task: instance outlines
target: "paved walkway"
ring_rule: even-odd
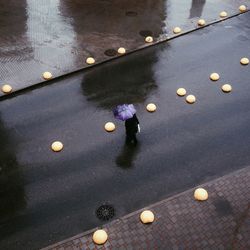
[[[12,87],[12,93],[39,84],[46,84],[41,74],[46,71],[50,71],[54,78],[91,66],[84,62],[89,57],[94,57],[97,64],[120,57],[116,50],[120,47],[125,47],[127,54],[179,35],[172,32],[173,27],[179,25],[182,29],[182,34],[197,29],[197,16],[205,17],[207,25],[230,18],[241,13],[237,10],[241,4],[249,5],[247,0],[231,0],[215,1],[211,4],[204,1],[181,1],[181,11],[177,12],[178,4],[175,0],[169,0],[167,5],[165,0],[157,1],[150,0],[144,1],[118,1],[114,4],[109,1],[93,0],[89,1],[73,0],[50,1],[46,0],[41,1],[33,0],[25,1],[14,0],[10,1],[4,1],[5,5],[1,4],[0,29],[0,45],[1,49],[0,66],[0,84],[9,83]],[[219,15],[222,10],[226,10],[229,15],[222,20]],[[153,43],[145,43],[145,37],[150,35],[154,37]],[[5,95],[1,90],[0,98]],[[98,9],[98,15],[95,14]]]
[[[204,202],[198,202],[193,199],[193,189],[184,192],[168,199],[164,200],[149,207],[154,213],[156,218],[155,222],[150,225],[145,225],[140,222],[139,218],[140,210],[112,222],[103,227],[107,232],[109,236],[108,241],[102,246],[95,245],[92,241],[92,234],[94,230],[89,231],[43,249],[67,250],[74,249],[84,249],[84,250],[97,249],[174,249],[178,250],[185,249],[211,249],[220,250],[225,249],[246,250],[250,248],[250,166],[243,169],[202,185],[209,192],[209,199]]]

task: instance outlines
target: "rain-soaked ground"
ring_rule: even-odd
[[[239,13],[238,8],[240,4],[248,4],[249,0],[225,0],[221,1],[207,0],[138,0],[134,1],[122,0],[117,1],[112,0],[15,0],[8,1],[0,0],[0,85],[7,83],[11,85],[15,91],[44,81],[41,74],[45,71],[49,71],[56,77],[86,67],[85,59],[92,55],[96,60],[96,64],[117,56],[116,50],[120,47],[124,47],[130,52],[145,46],[144,37],[151,34],[156,42],[174,36],[172,31],[174,26],[180,26],[184,32],[197,28],[197,20],[201,17],[205,19],[207,24],[220,20],[219,13],[224,10],[228,12],[229,17]],[[4,94],[0,90],[0,96]]]
[[[116,218],[169,196],[250,164],[249,148],[250,144],[250,97],[250,73],[249,66],[242,66],[239,61],[241,57],[250,57],[250,11],[225,22],[221,22],[170,41],[135,53],[96,67],[55,80],[51,84],[23,92],[0,101],[0,159],[1,163],[0,176],[0,249],[37,249],[102,224],[95,216],[95,210],[105,202],[114,205]],[[138,145],[129,147],[124,144],[124,126],[122,122],[115,121],[111,111],[118,103],[135,103],[142,130]],[[177,87],[186,87],[188,94],[196,95],[197,101],[194,105],[186,104],[184,99],[176,95]],[[50,144],[57,139],[64,143],[64,150],[59,153],[53,153],[50,149]],[[118,129],[112,133],[104,132],[103,125],[108,121],[114,121]],[[154,102],[158,108],[155,113],[148,113],[144,106],[149,102]],[[220,90],[223,83],[231,83],[233,91],[227,95]],[[218,72],[222,78],[217,82],[210,82],[209,75],[213,72]]]

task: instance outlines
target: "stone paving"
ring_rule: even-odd
[[[197,29],[197,17],[205,17],[207,25],[241,14],[238,8],[243,4],[248,5],[249,0],[197,1],[192,0],[180,1],[172,0],[164,1],[144,0],[130,1],[122,0],[118,1],[98,0],[63,0],[59,1],[47,0],[31,0],[27,1],[14,0],[10,1],[0,1],[1,7],[0,24],[0,46],[1,50],[0,63],[0,84],[9,83],[12,87],[12,93],[37,84],[46,84],[41,74],[46,71],[50,71],[54,78],[62,76],[90,66],[84,62],[90,56],[95,58],[96,64],[120,57],[116,50],[120,47],[125,47],[128,54],[151,45],[151,43],[145,43],[144,38],[149,35],[154,37],[153,44],[178,36],[172,32],[173,27],[178,26],[182,27],[182,34]],[[225,9],[229,14],[225,19],[221,19],[219,13]],[[181,12],[176,10],[181,2]],[[6,94],[0,92],[0,98]]]
[[[198,186],[205,188],[209,194],[208,200],[201,202],[194,200],[193,195],[194,188],[147,207],[155,213],[155,221],[149,225],[142,224],[139,219],[140,212],[145,209],[137,211],[103,226],[102,228],[108,233],[109,239],[104,245],[100,246],[95,245],[92,241],[92,234],[96,229],[86,232],[43,249],[44,250],[54,249],[59,250],[82,249],[86,250],[95,249],[154,249],[171,249],[175,250],[190,249],[209,249],[221,250],[225,249],[244,250],[250,249],[250,166],[242,169],[208,183]]]

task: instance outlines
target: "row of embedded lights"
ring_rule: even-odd
[[[104,127],[107,132],[111,132],[115,130],[115,124],[111,122],[107,122]],[[190,94],[186,96],[186,102],[190,104],[192,104],[196,102],[196,98],[194,95]],[[229,84],[223,84],[221,88],[224,93],[228,93],[232,91],[232,86]],[[186,95],[187,92],[185,88],[178,88],[176,92],[178,96],[182,97]],[[220,79],[220,75],[219,74],[214,72],[215,73],[210,74],[210,80],[216,82],[214,81],[218,81]],[[147,111],[152,112],[154,112],[156,109],[156,105],[153,103],[151,103],[146,106]],[[249,59],[247,58],[241,58],[240,63],[243,65],[248,65],[249,63]]]
[[[62,142],[60,141],[54,141],[51,145],[51,147],[52,151],[57,152],[58,152],[62,151],[64,146]],[[114,131],[116,127],[114,123],[110,122],[108,122],[104,125],[104,129],[108,132],[112,132]],[[151,113],[155,112],[157,108],[155,104],[153,103],[149,103],[146,107],[147,111]]]
[[[221,86],[221,90],[225,93],[228,93],[232,91],[232,86],[229,84],[225,84]],[[193,95],[188,95],[186,98],[186,102],[190,104],[191,104],[195,103],[196,99],[197,98]],[[214,72],[210,76],[210,80],[214,81],[214,82],[219,80],[220,79],[220,75],[219,74]],[[181,88],[177,89],[177,95],[183,97],[181,96],[185,96],[187,92],[185,88]],[[243,65],[248,65],[249,63],[249,59],[245,57],[243,58],[241,58],[240,63]]]
[[[63,148],[63,143],[59,141],[56,141],[52,143],[51,148],[54,152],[60,152]],[[107,122],[106,124],[105,122],[104,129],[108,132],[113,132],[116,128],[115,124],[112,122]],[[151,113],[155,112],[157,108],[157,107],[154,103],[150,103],[146,106],[146,110]],[[232,86],[229,84],[223,84],[221,88],[224,93],[228,93],[232,91]],[[190,104],[192,104],[196,102],[196,97],[193,95],[187,95],[186,98],[186,102]],[[178,96],[182,97],[186,95],[187,92],[185,88],[178,88],[176,92]],[[218,81],[220,79],[220,75],[217,73],[214,73],[210,74],[210,80],[214,82]],[[241,58],[240,63],[243,65],[248,65],[249,63],[249,59],[247,58]]]
[[[2,86],[2,92],[6,94],[8,94],[12,92],[13,90],[12,86],[8,84],[6,84]],[[43,77],[45,80],[49,80],[53,78],[53,76],[51,72],[45,72],[43,73]],[[89,57],[86,59],[86,63],[90,65],[94,64],[95,63],[95,59],[93,57]],[[122,55],[126,53],[126,49],[122,47],[121,47],[117,50],[118,54]],[[242,13],[247,11],[247,7],[245,5],[241,5],[240,7],[239,5],[239,11]],[[182,32],[182,31],[180,27],[176,27],[172,30],[174,34],[178,34]],[[148,36],[145,38],[145,42],[148,43],[152,43],[154,40],[152,36]],[[199,19],[197,23],[199,27],[200,26],[204,26],[206,23],[204,19]],[[228,15],[226,11],[222,11],[220,14],[221,19],[222,18],[226,18]],[[192,96],[192,98],[190,97],[192,100],[194,99]]]
[[[93,242],[96,244],[101,245],[105,244],[108,239],[108,235],[106,231],[102,229],[99,229],[95,231],[92,236]],[[144,210],[140,215],[140,221],[144,224],[150,224],[154,222],[155,218],[154,213],[150,210]],[[194,192],[194,196],[195,200],[202,201],[204,201],[208,199],[208,192],[203,188],[197,188]]]
[[[204,26],[206,25],[206,21],[204,19],[200,19],[197,21],[197,25],[200,26]],[[241,5],[239,8],[239,10],[242,14],[243,13],[247,11],[247,7],[245,5]],[[182,32],[182,29],[180,27],[176,27],[173,29],[173,33],[176,34],[178,34]],[[223,19],[227,17],[228,15],[229,14],[225,11],[221,11],[223,12],[220,12],[220,17]],[[149,43],[153,42],[153,37],[149,36],[145,38],[145,42]]]

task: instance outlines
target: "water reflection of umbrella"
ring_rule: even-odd
[[[133,104],[122,104],[124,105],[119,105],[115,108],[113,112],[116,119],[118,119],[124,121],[128,119],[133,117],[133,116],[136,112],[136,110]]]

